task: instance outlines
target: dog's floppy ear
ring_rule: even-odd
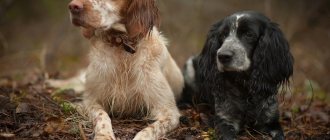
[[[125,13],[125,25],[130,38],[137,39],[139,39],[145,36],[152,30],[153,26],[159,26],[159,12],[155,2],[155,0],[128,0],[127,7]]]
[[[221,47],[222,43],[222,41],[220,38],[220,29],[218,29],[222,26],[223,22],[224,21],[219,21],[211,27],[210,31],[208,33],[204,47],[201,53],[198,58],[199,59],[198,64],[199,67],[202,75],[204,75],[205,76],[201,78],[205,78],[214,79],[214,77],[206,77],[212,75],[209,73],[214,73],[214,74],[218,73],[218,71],[216,67],[216,56],[217,50]]]
[[[275,23],[269,23],[266,27],[264,34],[260,37],[258,45],[254,52],[253,56],[254,70],[253,72],[254,78],[261,80],[263,82],[267,82],[270,84],[274,84],[278,85],[288,81],[293,72],[293,58],[290,52],[289,45],[282,32]]]

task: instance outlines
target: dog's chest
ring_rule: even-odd
[[[132,116],[132,114],[142,114],[147,112],[149,105],[145,101],[147,96],[145,90],[147,87],[148,79],[151,79],[149,73],[153,71],[154,65],[155,62],[150,60],[149,56],[136,54],[131,54],[124,52],[118,48],[110,48],[110,50],[100,51],[92,52],[91,57],[91,62],[87,73],[86,82],[86,89],[90,95],[89,98],[93,98],[99,102],[110,112],[114,115],[124,116],[128,115]]]
[[[224,80],[224,85],[221,90],[220,94],[215,96],[219,96],[222,100],[222,103],[217,103],[220,104],[224,107],[217,110],[225,110],[229,107],[231,109],[226,111],[232,111],[234,106],[235,109],[243,111],[245,122],[250,123],[256,123],[257,121],[264,122],[268,122],[276,114],[278,106],[276,98],[276,96],[267,96],[269,97],[262,96],[263,92],[259,93],[253,93],[249,92],[249,88],[248,87],[240,86],[228,80]]]

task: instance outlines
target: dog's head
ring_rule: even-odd
[[[293,69],[293,58],[290,52],[288,43],[280,29],[266,17],[258,13],[250,11],[240,12],[227,17],[214,25],[209,33],[205,46],[201,55],[201,62],[205,66],[210,68],[215,65],[217,70],[221,72],[242,72],[251,70],[251,72],[261,78],[273,81],[276,83],[286,80],[292,75]]]
[[[70,13],[72,22],[74,25],[83,27],[86,30],[107,30],[113,27],[119,23],[124,24],[128,33],[131,38],[140,38],[146,35],[153,27],[159,25],[158,10],[155,4],[155,0],[72,0],[69,5]]]

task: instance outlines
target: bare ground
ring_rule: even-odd
[[[92,124],[86,118],[78,113],[70,104],[81,100],[80,95],[70,90],[60,90],[47,87],[44,82],[44,75],[40,74],[28,75],[27,80],[15,81],[10,77],[4,77],[0,78],[0,139],[70,139],[90,139],[93,137]],[[285,132],[286,139],[318,139],[322,140],[326,139],[330,139],[330,104],[325,97],[311,96],[307,94],[308,90],[296,90],[286,94],[281,94],[280,100],[281,122]],[[213,129],[207,125],[212,115],[205,113],[206,108],[201,105],[194,108],[189,106],[180,111],[184,117],[180,118],[181,123],[180,127],[160,139],[214,139]],[[132,119],[122,120],[114,119],[112,122],[114,127],[115,135],[121,139],[132,139],[137,132],[153,122],[149,120],[136,120]],[[247,128],[240,134],[240,139],[244,140],[253,139],[269,139],[269,136]]]

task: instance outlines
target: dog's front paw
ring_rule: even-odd
[[[147,130],[143,130],[139,132],[138,132],[134,138],[133,140],[155,140],[156,138],[152,136],[152,135],[150,132],[149,134]]]
[[[98,134],[96,134],[93,139],[94,140],[115,140],[115,138],[110,135]]]
[[[285,135],[284,137],[283,131],[272,131],[270,132],[273,140],[285,140]]]

